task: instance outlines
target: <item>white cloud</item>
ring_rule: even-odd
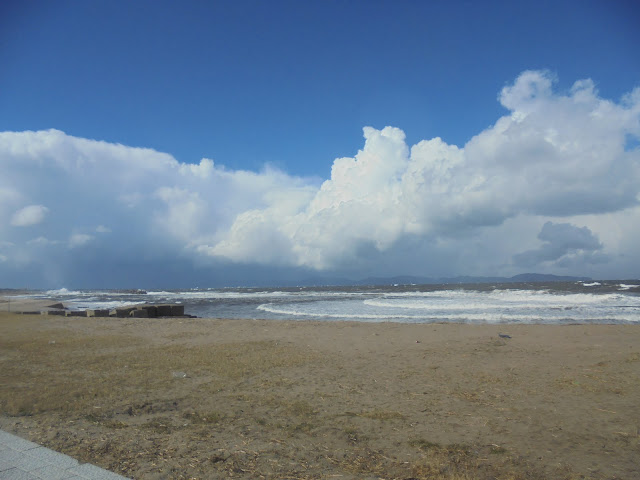
[[[0,225],[8,222],[8,216],[14,212],[17,205],[21,204],[22,197],[20,193],[9,185],[4,186],[0,185]]]
[[[70,236],[68,243],[69,248],[75,248],[83,246],[92,241],[95,238],[91,235],[85,234],[74,234]]]
[[[41,236],[30,240],[26,242],[28,246],[29,245],[35,245],[42,246],[55,245],[61,243],[58,241],[53,241],[43,236]]]
[[[627,146],[640,138],[640,89],[635,90],[618,102],[601,98],[590,80],[580,80],[566,93],[554,92],[554,78],[546,72],[526,71],[498,94],[507,113],[463,146],[449,145],[438,137],[409,145],[402,130],[392,127],[364,129],[364,147],[353,156],[335,159],[327,181],[295,177],[268,166],[259,172],[229,170],[205,158],[198,165],[182,164],[166,153],[73,137],[56,130],[0,133],[0,196],[7,201],[0,217],[13,214],[16,224],[33,226],[30,238],[0,223],[0,240],[13,243],[29,258],[38,258],[27,242],[34,234],[73,247],[84,246],[83,256],[94,249],[96,257],[107,253],[114,258],[187,258],[199,265],[216,260],[381,274],[414,273],[433,275],[504,273],[523,267],[591,273],[639,270],[640,250],[636,242],[640,220],[640,149]],[[582,246],[568,246],[561,241],[592,240]],[[33,205],[15,212],[27,199]],[[77,225],[85,225],[84,233],[77,233]]]
[[[331,175],[307,206],[298,212],[282,217],[276,214],[273,207],[242,213],[222,241],[207,251],[235,259],[263,260],[269,256],[256,245],[256,238],[265,238],[267,229],[278,238],[272,251],[284,249],[290,251],[289,260],[296,264],[329,269],[354,256],[363,245],[370,245],[380,251],[387,251],[409,234],[441,239],[479,234],[480,229],[501,227],[507,219],[528,215],[536,224],[540,216],[554,218],[591,214],[606,214],[631,208],[638,204],[640,187],[639,151],[624,151],[625,136],[640,137],[640,89],[627,96],[620,104],[599,98],[591,80],[578,81],[567,95],[555,94],[552,89],[554,78],[543,72],[528,71],[502,90],[499,101],[511,112],[472,139],[462,148],[447,144],[438,138],[423,141],[409,148],[401,130],[389,127],[382,130],[364,128],[365,146],[355,157],[335,159]],[[494,261],[507,261],[509,257],[493,254]]]
[[[39,224],[43,221],[49,209],[41,205],[31,205],[21,209],[14,213],[11,220],[11,225],[14,226],[25,227]]]
[[[554,78],[549,72],[533,71],[526,71],[521,73],[516,82],[512,85],[504,87],[499,96],[500,103],[515,114],[516,119],[524,119],[526,115],[536,110],[548,99],[552,96],[552,86]]]
[[[14,203],[27,194],[37,202],[51,207],[49,223],[34,225],[36,236],[66,243],[71,247],[84,246],[87,253],[90,248],[108,250],[111,255],[128,259],[156,259],[182,255],[190,256],[196,261],[202,261],[197,246],[217,244],[238,215],[250,210],[276,205],[280,211],[290,212],[292,204],[308,200],[317,188],[316,181],[294,177],[268,166],[261,172],[231,171],[215,166],[211,160],[203,159],[198,166],[181,164],[168,155],[148,149],[131,148],[69,136],[57,130],[37,132],[0,132],[0,192]],[[35,248],[37,243],[28,243],[32,236],[27,237],[0,225],[0,240],[12,242],[19,246],[24,258],[36,262],[42,260]],[[76,230],[77,225],[97,225],[90,230],[111,235],[94,237],[84,226],[82,233]]]
[[[204,179],[210,178],[214,171],[214,162],[209,159],[203,158],[199,165],[189,164],[182,164],[179,168],[179,172],[183,175],[192,175]]]
[[[552,262],[561,267],[566,267],[584,264],[591,264],[604,263],[609,260],[608,256],[602,253],[603,245],[588,227],[580,228],[568,223],[555,223],[548,221],[543,226],[537,238],[544,242],[540,247],[520,253],[514,256],[515,263],[528,268],[536,267],[547,262]]]
[[[553,78],[543,72],[528,71],[502,90],[500,100],[510,113],[469,141],[464,148],[448,145],[439,138],[423,141],[409,148],[401,130],[389,127],[382,130],[364,128],[365,146],[354,158],[338,158],[333,165],[331,178],[325,182],[309,204],[296,213],[281,218],[273,207],[243,213],[221,242],[208,251],[235,259],[259,260],[269,257],[252,244],[266,235],[265,228],[282,236],[273,250],[285,248],[294,253],[288,257],[295,264],[321,268],[333,267],[356,254],[363,245],[371,245],[381,251],[389,250],[401,238],[410,235],[442,239],[477,234],[481,228],[499,228],[508,219],[521,216],[557,218],[588,214],[604,214],[623,210],[638,205],[640,187],[639,152],[624,150],[625,135],[640,136],[640,94],[634,93],[618,104],[599,98],[590,80],[576,82],[569,95],[559,95],[552,92]]]

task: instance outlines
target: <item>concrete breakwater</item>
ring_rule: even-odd
[[[189,318],[194,318],[190,315],[185,315],[184,310],[184,305],[178,304],[168,304],[152,305],[146,304],[118,307],[114,309],[97,309],[75,310],[68,310],[61,304],[55,304],[39,312],[21,312],[35,314],[65,316],[92,317],[138,318],[182,317]]]

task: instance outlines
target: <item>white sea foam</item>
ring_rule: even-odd
[[[261,304],[256,308],[259,310],[271,313],[296,317],[321,317],[343,319],[360,319],[364,320],[369,319],[373,320],[392,319],[417,319],[422,318],[421,316],[396,314],[391,315],[373,314],[341,313],[320,312],[308,310],[303,308],[288,307],[288,308],[271,304]]]
[[[415,309],[456,309],[460,308],[473,309],[490,309],[500,307],[514,306],[518,308],[561,308],[569,306],[597,305],[615,303],[628,303],[635,306],[638,302],[632,297],[616,293],[602,294],[566,293],[562,294],[549,292],[545,290],[536,291],[516,290],[495,290],[488,292],[464,291],[453,290],[451,291],[423,292],[409,292],[400,294],[388,293],[379,298],[363,300],[370,306]]]
[[[62,296],[76,296],[80,295],[87,294],[86,292],[76,291],[71,291],[66,288],[59,288],[61,289],[54,290],[50,290],[45,293],[48,295],[57,297]]]
[[[241,318],[351,320],[374,322],[387,321],[413,323],[436,322],[501,323],[640,323],[640,296],[624,291],[637,286],[620,283],[606,285],[607,294],[600,289],[584,291],[581,283],[568,288],[549,287],[545,289],[531,290],[513,288],[488,290],[459,288],[455,286],[445,289],[425,286],[407,287],[354,287],[282,289],[193,289],[177,291],[152,290],[145,294],[132,292],[51,290],[47,292],[34,292],[32,298],[56,297],[72,308],[112,308],[139,303],[183,303],[188,314],[209,317]]]
[[[137,303],[133,302],[121,301],[93,301],[89,300],[85,301],[81,300],[77,300],[75,301],[65,302],[66,306],[75,310],[96,309],[107,309],[109,310],[121,307],[136,305]]]
[[[599,312],[603,315],[585,316],[578,312],[561,310],[552,314],[537,312],[535,314],[487,312],[475,313],[469,311],[463,312],[440,312],[429,315],[412,315],[392,312],[384,313],[348,313],[347,311],[333,312],[329,309],[318,311],[301,305],[293,306],[279,306],[272,304],[263,304],[258,306],[258,310],[280,315],[284,315],[293,319],[298,318],[304,319],[309,317],[335,320],[382,321],[415,323],[434,322],[485,323],[491,324],[498,323],[550,323],[554,324],[565,322],[603,322],[636,323],[640,322],[640,315],[616,313],[609,311]]]
[[[257,308],[262,311],[291,318],[309,318],[346,319],[376,321],[386,320],[391,321],[424,322],[442,321],[447,322],[500,323],[508,322],[519,323],[613,322],[640,322],[640,297],[616,293],[600,294],[561,292],[552,292],[545,290],[504,290],[478,291],[461,289],[423,292],[386,292],[373,298],[345,299],[338,301],[328,299],[307,302],[265,303]]]
[[[194,291],[148,291],[147,296],[155,297],[195,299],[240,299],[263,298],[267,299],[272,298],[279,298],[320,297],[358,297],[374,295],[374,293],[364,292],[332,292],[311,290],[289,291],[236,291],[214,290],[198,290]]]

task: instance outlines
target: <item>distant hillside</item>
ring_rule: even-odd
[[[359,280],[355,280],[336,276],[310,275],[301,279],[291,278],[284,278],[279,276],[258,279],[251,287],[281,287],[285,286],[308,287],[319,287],[340,286],[405,285],[444,284],[504,283],[529,282],[557,282],[592,281],[591,277],[559,276],[555,275],[531,273],[526,273],[508,277],[468,276],[445,277],[438,278],[415,276],[369,277]]]
[[[379,277],[369,277],[355,283],[359,285],[392,285],[397,284],[401,285],[414,284],[455,284],[478,283],[504,283],[527,282],[560,282],[583,281],[591,281],[591,277],[560,276],[548,274],[526,273],[508,277],[461,276],[438,278],[411,276]]]
[[[588,277],[559,276],[547,274],[526,273],[511,277],[510,281],[519,282],[551,282],[560,281],[564,282],[577,281],[592,281],[592,278]]]

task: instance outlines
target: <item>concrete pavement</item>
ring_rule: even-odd
[[[0,430],[0,480],[127,480],[127,478],[87,463],[82,464],[73,458]]]

